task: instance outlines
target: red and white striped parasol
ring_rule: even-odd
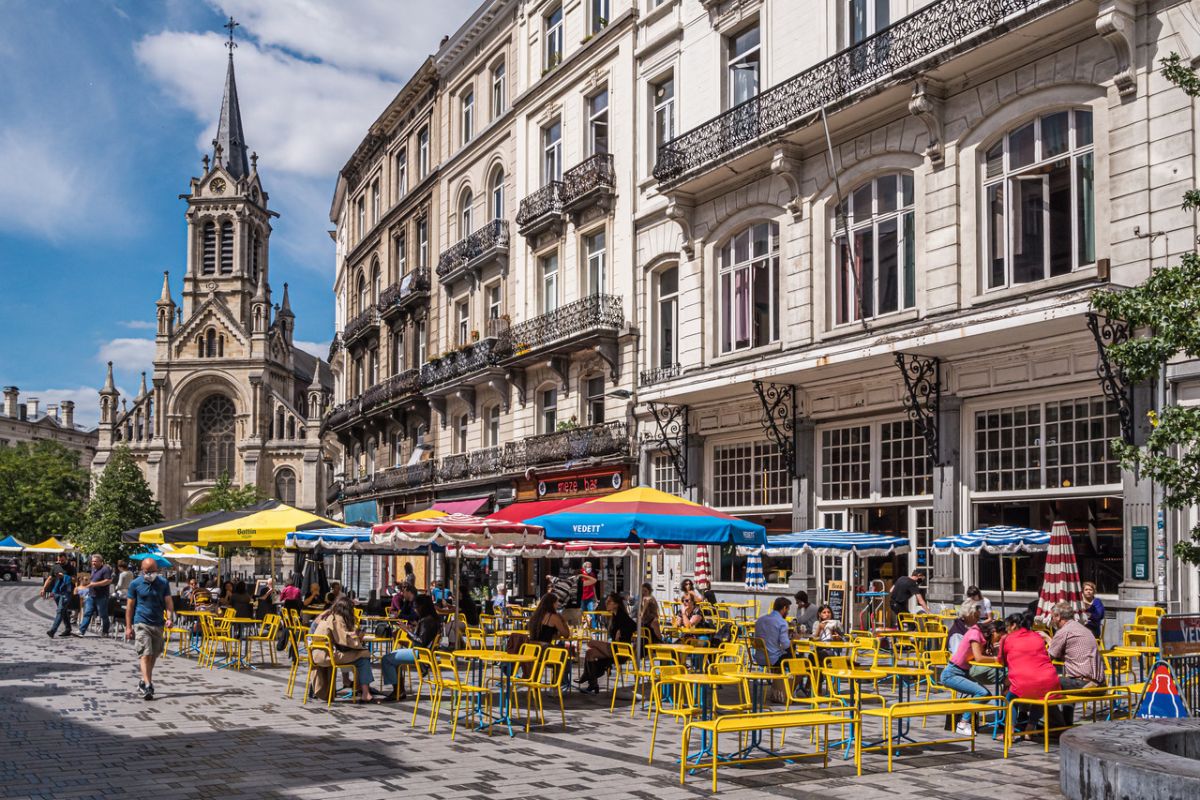
[[[703,590],[709,588],[711,584],[711,570],[709,562],[708,546],[702,545],[697,547],[695,568],[694,572],[693,583],[698,590]]]
[[[1044,578],[1039,597],[1036,616],[1041,620],[1048,620],[1054,605],[1060,602],[1070,602],[1078,615],[1084,607],[1079,573],[1074,550],[1068,527],[1065,522],[1055,521],[1051,529],[1049,546],[1046,554]]]

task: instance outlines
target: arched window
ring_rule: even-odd
[[[659,271],[655,276],[656,300],[655,340],[653,344],[655,351],[655,366],[666,371],[673,368],[678,364],[678,267],[672,266]]]
[[[279,439],[283,439],[285,434],[284,421],[284,414],[281,406],[277,410],[275,420],[275,429],[274,438]]]
[[[295,439],[295,417],[289,416],[287,420],[286,438],[290,440]]]
[[[373,438],[368,441],[367,450],[367,459],[366,468],[367,474],[372,476],[375,474],[376,466],[377,444],[376,439]]]
[[[1063,274],[1095,261],[1094,167],[1092,112],[1078,109],[1048,113],[1008,133],[985,152],[983,181],[985,198],[984,223],[985,275],[982,283],[989,289],[1028,283]]]
[[[261,265],[262,251],[262,240],[260,232],[254,231],[253,238],[251,256],[251,278],[256,284],[259,279]]]
[[[365,276],[361,271],[358,280],[357,290],[358,298],[358,306],[357,313],[362,314],[367,310],[369,302],[369,287]]]
[[[209,275],[214,274],[216,270],[216,256],[217,244],[216,227],[214,223],[210,221],[203,224],[202,253],[202,263],[201,270],[202,274]]]
[[[234,254],[234,234],[233,223],[229,220],[221,222],[220,265],[220,270],[221,274],[231,274],[233,270]]]
[[[752,225],[731,237],[721,250],[719,261],[719,282],[720,352],[725,353],[763,346],[779,339],[779,231],[777,223],[765,222]]]
[[[275,478],[275,498],[281,502],[290,505],[294,505],[296,501],[296,477],[294,471],[290,468],[285,467],[277,472]]]
[[[205,337],[205,349],[204,356],[211,358],[217,356],[217,338],[215,330],[211,328],[207,330]]]
[[[504,184],[505,176],[502,168],[497,168],[494,172],[490,184],[490,196],[491,216],[493,220],[500,220],[504,218]]]
[[[473,195],[470,190],[466,190],[461,197],[459,207],[460,234],[462,238],[467,237],[472,231],[472,215]]]
[[[382,291],[382,275],[379,263],[375,261],[372,266],[372,276],[371,299],[372,305],[377,304]]]
[[[833,224],[836,253],[836,275],[833,281],[833,301],[836,323],[842,324],[914,307],[916,294],[915,255],[914,191],[912,174],[887,174],[854,188],[835,212]],[[850,246],[845,235],[848,230]]]
[[[197,413],[197,480],[216,480],[223,473],[233,476],[235,449],[235,408],[232,401],[224,395],[214,394],[206,398],[201,404]]]

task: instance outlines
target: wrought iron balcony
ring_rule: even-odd
[[[423,365],[421,369],[420,382],[421,387],[433,387],[451,382],[497,365],[511,352],[508,340],[503,338],[493,338],[489,337],[446,354],[440,358],[432,360]]]
[[[393,491],[416,488],[431,484],[434,478],[434,461],[423,461],[412,465],[408,465],[391,468],[377,473],[375,477],[375,489],[379,492]]]
[[[571,428],[548,434],[526,437],[525,442],[526,461],[529,466],[577,461],[585,459],[612,456],[630,456],[631,445],[625,422],[608,422],[601,424]]]
[[[335,334],[331,341],[328,354],[327,361],[332,362],[335,356],[342,349],[342,340],[340,334]]]
[[[673,379],[679,376],[681,371],[681,364],[675,363],[641,371],[639,378],[639,385],[644,386],[648,386]]]
[[[469,474],[473,477],[499,474],[504,471],[504,447],[497,446],[475,450],[469,454]]]
[[[361,398],[354,398],[331,409],[325,420],[325,426],[330,429],[338,429],[346,426],[361,416]]]
[[[615,187],[615,172],[612,154],[606,153],[592,156],[563,174],[563,210],[569,214],[577,214],[588,208],[598,205],[607,210],[610,205]]]
[[[441,254],[437,268],[437,274],[442,283],[450,283],[469,271],[481,268],[492,261],[507,262],[509,242],[509,225],[507,221],[494,219],[478,230],[473,232],[446,250]]]
[[[465,479],[469,474],[469,460],[466,452],[442,457],[438,462],[437,477],[438,482],[452,482]]]
[[[327,504],[335,503],[342,495],[343,485],[341,481],[334,481],[327,489],[325,495],[325,500]]]
[[[412,368],[390,377],[381,382],[370,387],[360,396],[360,412],[365,415],[392,402],[417,392],[419,388],[420,369]]]
[[[342,340],[347,346],[370,330],[378,323],[377,309],[373,306],[351,318],[347,323],[342,333]]]
[[[346,482],[343,488],[343,497],[346,499],[351,499],[363,496],[372,493],[375,489],[373,476],[365,476],[358,479]]]
[[[401,277],[400,281],[392,284],[383,290],[377,303],[377,310],[385,320],[420,300],[427,298],[430,290],[430,274],[428,269],[419,268],[413,270]]]
[[[522,236],[531,237],[551,227],[561,225],[564,199],[564,184],[560,181],[551,181],[522,200],[516,217],[517,228]]]
[[[676,184],[685,176],[701,173],[729,160],[732,155],[771,134],[779,134],[804,126],[816,118],[822,108],[848,100],[849,96],[886,79],[901,80],[931,68],[958,53],[1005,34],[1017,24],[1069,4],[1072,0],[939,0],[924,7],[879,32],[661,145],[657,152],[654,176],[666,188]]]
[[[553,311],[514,325],[509,329],[508,338],[511,342],[512,354],[516,357],[539,352],[554,346],[577,342],[597,334],[615,336],[619,334],[624,325],[623,297],[614,295],[598,295],[590,295],[562,306]]]

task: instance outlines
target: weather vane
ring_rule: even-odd
[[[229,50],[232,56],[232,50],[238,46],[234,39],[234,32],[235,28],[240,26],[240,23],[237,23],[232,16],[227,20],[229,21],[222,26],[229,31],[229,38],[225,45]]]

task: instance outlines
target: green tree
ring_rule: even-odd
[[[200,514],[216,511],[231,511],[241,509],[256,503],[261,499],[256,486],[250,485],[240,487],[234,486],[228,473],[222,473],[213,488],[204,497],[189,508],[189,513]]]
[[[96,482],[93,496],[87,507],[82,528],[76,539],[77,546],[86,553],[100,553],[110,562],[134,552],[140,545],[121,542],[122,531],[152,524],[162,519],[159,505],[129,449],[123,446],[114,450],[103,472]]]
[[[1179,264],[1156,269],[1143,284],[1118,292],[1096,292],[1091,299],[1094,309],[1107,316],[1125,321],[1132,331],[1144,331],[1146,335],[1130,337],[1127,341],[1107,346],[1109,357],[1131,384],[1156,378],[1166,363],[1174,358],[1200,358],[1200,254],[1193,252],[1183,255]],[[1175,406],[1147,413],[1152,428],[1145,445],[1137,447],[1115,439],[1112,445],[1123,466],[1155,481],[1163,489],[1165,506],[1181,510],[1200,503],[1200,407]],[[1200,97],[1200,79],[1191,68],[1184,66],[1176,53],[1162,60],[1163,75],[1191,97]],[[1176,556],[1190,563],[1200,564],[1200,523],[1190,530],[1191,541],[1181,539],[1176,546]],[[1200,191],[1193,189],[1184,193],[1183,207],[1192,211],[1200,209]]]
[[[78,531],[90,483],[89,473],[79,465],[79,454],[57,442],[44,440],[31,443],[22,443],[12,448],[0,447],[0,538],[9,534],[29,543],[35,543],[49,536],[72,539]]]

